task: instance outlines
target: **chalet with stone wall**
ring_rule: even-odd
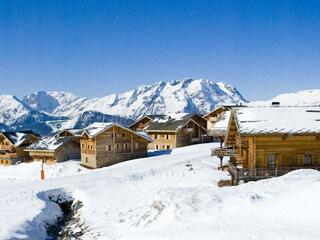
[[[176,115],[166,117],[168,118],[154,120],[149,123],[144,129],[153,140],[153,142],[149,144],[149,149],[158,150],[167,150],[171,149],[185,146],[197,143],[201,143],[207,141],[207,131],[204,125],[206,124],[205,120],[199,116],[195,114],[174,114]]]
[[[147,146],[152,140],[147,134],[139,132],[135,132],[129,129],[114,123],[94,123],[83,130],[80,138],[81,154],[81,165],[91,168],[98,168],[102,167],[137,158],[146,157],[147,155]]]

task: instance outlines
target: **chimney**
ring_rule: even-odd
[[[272,107],[279,107],[280,106],[280,102],[272,102]]]

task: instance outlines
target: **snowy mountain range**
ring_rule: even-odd
[[[163,114],[185,112],[196,112],[202,114],[206,113],[213,109],[216,105],[229,104],[268,105],[273,101],[280,101],[282,105],[320,105],[320,90],[309,90],[286,94],[282,94],[268,101],[261,101],[248,103],[242,95],[232,85],[221,82],[215,83],[206,79],[185,79],[168,82],[160,82],[150,85],[144,85],[130,91],[120,94],[114,94],[99,98],[88,98],[75,96],[71,93],[57,91],[49,92],[41,91],[25,96],[20,99],[11,95],[0,95],[0,131],[12,129],[28,129],[33,130],[40,134],[45,135],[64,128],[82,128],[96,121],[103,122],[116,122],[124,125],[128,125],[144,114]]]
[[[60,129],[67,128],[84,127],[96,121],[101,121],[105,122],[112,121],[126,125],[130,124],[136,119],[144,114],[162,114],[169,113],[190,112],[205,113],[211,110],[218,104],[236,104],[245,103],[246,101],[238,91],[233,86],[221,82],[217,83],[204,79],[186,79],[169,82],[162,81],[151,85],[144,85],[130,91],[120,94],[114,94],[100,98],[91,98],[77,97],[71,93],[54,91],[50,92],[41,91],[25,96],[19,100],[16,96],[6,95],[0,95],[0,129],[20,129],[27,128],[36,131],[41,134],[47,134]]]

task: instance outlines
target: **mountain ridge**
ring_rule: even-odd
[[[121,124],[128,125],[134,120],[145,114],[166,114],[184,112],[195,112],[201,114],[206,113],[214,109],[216,105],[231,104],[245,104],[251,106],[268,106],[274,101],[279,101],[280,105],[305,106],[320,106],[320,89],[313,89],[305,90],[289,93],[281,94],[267,101],[258,101],[248,102],[234,86],[223,82],[216,82],[206,79],[195,79],[187,78],[182,80],[176,80],[169,82],[162,81],[148,85],[141,85],[134,89],[121,93],[112,94],[102,97],[89,98],[77,96],[69,92],[59,91],[38,91],[25,96],[20,99],[12,95],[0,95],[0,130],[11,130],[29,128],[34,130],[41,129],[40,134],[49,134],[64,128],[83,127],[95,121],[114,121]]]

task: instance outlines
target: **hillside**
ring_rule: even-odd
[[[270,106],[272,102],[279,102],[283,106],[320,106],[320,89],[313,89],[311,90],[305,90],[291,93],[287,93],[281,94],[275,97],[270,100],[264,101],[256,101],[250,102],[249,106],[250,105],[255,106]]]
[[[81,168],[77,162],[73,161],[52,165],[45,165],[47,180],[39,182],[40,163],[23,164],[16,166],[0,167],[0,198],[0,222],[5,222],[0,228],[0,239],[45,239],[47,235],[45,227],[47,223],[53,224],[61,214],[60,208],[47,197],[60,195],[81,201],[83,206],[78,210],[78,223],[71,228],[76,232],[85,232],[81,239],[138,239],[195,240],[218,239],[233,240],[244,239],[267,240],[272,239],[277,240],[284,239],[297,240],[303,239],[314,240],[320,238],[318,227],[320,218],[316,213],[320,211],[320,206],[313,201],[319,197],[320,187],[320,172],[312,170],[299,170],[277,178],[230,187],[218,188],[217,181],[228,178],[227,173],[217,170],[219,160],[210,156],[210,149],[214,144],[201,144],[182,148],[147,158],[129,161],[98,170],[88,170]],[[189,161],[193,167],[186,166]]]

